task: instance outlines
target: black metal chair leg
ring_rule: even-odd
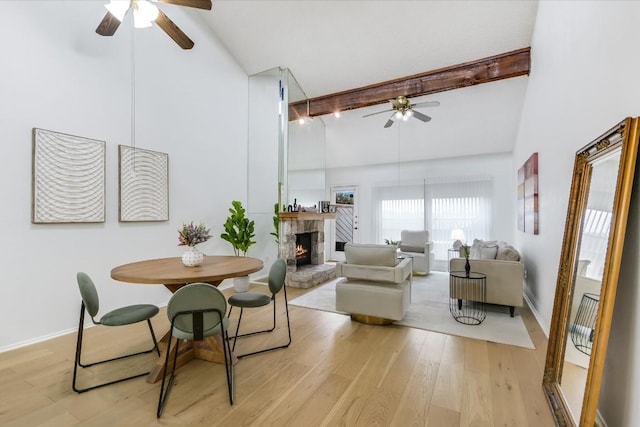
[[[239,359],[245,357],[253,355],[271,351],[279,349],[286,348],[291,344],[292,340],[291,336],[290,321],[288,307],[288,301],[286,291],[286,287],[284,287],[285,307],[286,316],[287,322],[288,340],[286,344],[281,345],[268,348],[261,350],[235,356],[239,358]],[[238,335],[238,337],[253,335],[264,332],[269,332],[275,329],[276,313],[275,298],[274,301],[274,328],[269,331],[265,330],[266,331],[255,332],[242,335]],[[234,350],[235,348],[235,339],[234,341]],[[237,335],[238,330],[236,330]],[[239,329],[239,323],[238,326]]]
[[[158,404],[157,415],[157,419],[161,416],[167,399],[174,380],[177,361],[177,357],[179,349],[180,341],[179,339],[176,339],[175,352],[173,364],[169,380],[165,389],[166,376],[168,367],[170,352],[171,354],[171,344],[172,338],[170,335],[163,371],[163,377],[161,385],[160,395]]]
[[[75,392],[80,393],[125,381],[148,375],[149,371],[135,375],[126,377],[85,388],[77,388],[77,375],[78,367],[87,368],[100,364],[149,353],[155,349],[160,355],[158,345],[149,320],[148,320],[154,344],[154,347],[149,350],[134,353],[95,362],[86,364],[82,364],[81,359],[82,347],[84,331],[84,326],[85,306],[83,301],[81,308],[75,357],[74,360],[74,367],[72,384],[72,388]]]

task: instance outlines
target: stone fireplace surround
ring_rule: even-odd
[[[279,214],[280,220],[280,232],[279,245],[280,255],[285,261],[287,265],[287,286],[302,288],[309,288],[335,278],[335,266],[324,262],[324,224],[326,219],[335,219],[336,214],[328,214],[301,212],[283,212]],[[312,251],[310,265],[296,266],[296,234],[311,233],[311,241]]]

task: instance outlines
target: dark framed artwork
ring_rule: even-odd
[[[336,213],[337,211],[337,206],[335,205],[329,205],[329,209],[328,212],[331,213]]]
[[[168,172],[168,154],[129,146],[119,145],[119,222],[167,221],[169,217]]]
[[[524,232],[534,234],[538,234],[539,230],[538,221],[538,152],[531,155],[518,171],[518,229]]]
[[[42,129],[34,128],[32,132],[32,209],[31,222],[35,224],[66,223],[96,223],[105,222],[105,208],[106,186],[105,182],[106,156],[106,142]]]

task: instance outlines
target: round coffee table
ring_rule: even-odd
[[[450,271],[450,312],[457,322],[469,325],[477,325],[486,319],[486,310],[485,306],[486,300],[486,274],[475,272],[470,272],[468,276],[465,271]]]

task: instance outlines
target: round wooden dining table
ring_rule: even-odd
[[[205,256],[202,265],[195,267],[188,267],[184,266],[180,257],[152,259],[135,262],[118,266],[111,270],[111,277],[115,280],[129,283],[163,285],[172,292],[176,292],[180,288],[188,283],[203,282],[218,286],[224,279],[244,276],[263,269],[263,262],[257,258],[233,256]],[[187,345],[181,345],[176,364],[176,369],[195,358],[218,363],[224,363],[222,336],[208,337],[201,341],[189,341]],[[160,341],[162,353],[160,358],[147,376],[147,382],[154,383],[160,379],[164,368],[167,345],[171,336],[171,331],[167,331]],[[237,358],[232,355],[233,364],[237,362]],[[169,359],[171,364],[173,359],[173,353]],[[175,347],[170,351],[175,351]]]

